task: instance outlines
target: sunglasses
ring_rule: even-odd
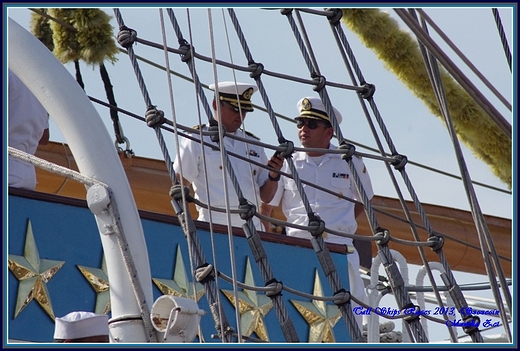
[[[327,128],[330,127],[329,125],[325,124],[313,119],[309,119],[305,120],[298,120],[296,123],[297,128],[300,129],[307,125],[308,128],[312,130],[316,129],[318,126],[322,126]]]

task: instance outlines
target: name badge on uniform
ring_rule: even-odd
[[[341,173],[333,173],[333,178],[336,178],[349,179],[349,174]]]
[[[258,153],[253,149],[249,150],[249,155],[252,156],[256,157],[260,157]]]

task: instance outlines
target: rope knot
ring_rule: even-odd
[[[322,90],[325,87],[326,83],[326,79],[325,77],[321,75],[313,74],[312,77],[313,79],[316,83],[317,84],[313,86],[313,90],[318,92]]]
[[[250,73],[250,77],[255,79],[257,78],[263,73],[264,67],[262,63],[257,63],[253,62],[248,65]]]
[[[427,240],[430,244],[431,242],[431,249],[436,252],[440,250],[443,246],[445,241],[444,238],[444,236],[440,235],[434,235],[429,237],[428,238]]]
[[[218,143],[219,141],[219,128],[218,124],[215,123],[214,125],[210,125],[208,128],[208,131],[211,132],[210,137],[210,139],[214,142]],[[223,131],[223,137],[225,137],[226,129],[224,125],[222,125]]]
[[[284,142],[279,145],[279,147],[283,149],[279,154],[283,157],[285,158],[289,158],[294,152],[294,143],[291,141],[285,140]]]
[[[337,149],[346,150],[348,151],[346,153],[341,155],[341,158],[346,161],[349,161],[354,154],[355,152],[355,146],[349,143],[348,143],[344,140],[343,139]]]
[[[241,219],[246,220],[250,219],[255,215],[256,211],[256,206],[246,200],[247,199],[242,198],[238,207],[241,211],[240,210],[240,215]]]
[[[389,242],[390,238],[390,234],[388,230],[384,228],[378,227],[377,229],[376,227],[376,232],[375,237],[377,237],[376,243],[379,245],[385,245]]]
[[[349,302],[351,298],[351,296],[350,292],[342,288],[333,295],[334,299],[334,301],[333,301],[335,305],[340,306],[345,304]]]
[[[312,213],[308,215],[309,219],[309,225],[308,223],[310,233],[313,237],[317,237],[321,235],[324,232],[325,228],[325,223],[317,214],[313,213]]]
[[[164,112],[162,110],[158,110],[157,111],[156,106],[149,106],[147,110],[145,116],[145,120],[148,126],[154,128],[159,126],[163,123],[165,122]]]
[[[376,90],[375,85],[367,83],[363,83],[362,86],[361,96],[366,99],[371,98],[372,98]]]
[[[397,171],[398,170],[402,170],[407,163],[408,161],[406,156],[404,155],[396,154],[392,156],[393,160],[391,163]]]
[[[337,8],[333,9],[325,9],[330,12],[327,15],[327,19],[328,19],[330,24],[332,25],[336,25],[339,22],[343,15],[343,11],[341,9]]]
[[[169,195],[177,201],[182,201],[183,196],[183,192],[186,199],[186,200],[191,201],[192,199],[189,188],[185,186],[183,186],[179,183],[176,183],[171,187],[169,191]]]
[[[421,313],[421,311],[420,307],[411,303],[404,307],[402,312],[405,316],[403,319],[408,322],[411,322],[419,317]]]
[[[180,43],[179,49],[181,57],[181,61],[184,62],[190,61],[192,58],[192,51],[194,52],[195,48],[188,44],[187,40],[181,39],[183,40],[179,40],[179,45]]]
[[[272,290],[266,291],[266,295],[271,298],[272,298],[283,295],[281,293],[282,289],[283,291],[283,286],[282,282],[279,281],[274,278],[266,282],[265,286],[270,288]]]
[[[198,282],[202,283],[203,284],[214,279],[214,268],[211,264],[207,263],[204,264],[196,268],[195,272],[195,276]]]
[[[127,49],[133,45],[137,37],[137,32],[134,30],[127,27],[123,25],[123,26],[120,27],[120,30],[117,36],[117,40],[119,44],[123,47]]]
[[[463,331],[467,334],[469,334],[477,330],[480,324],[480,318],[477,316],[468,315],[463,319],[464,323]]]

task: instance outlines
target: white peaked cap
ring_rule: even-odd
[[[240,108],[246,111],[253,111],[253,107],[251,102],[251,98],[254,92],[258,90],[257,85],[244,83],[230,81],[226,81],[217,83],[218,87],[219,99],[228,103],[235,107],[239,108],[238,103],[240,101]],[[216,91],[215,84],[208,85],[210,90]]]
[[[98,314],[90,312],[79,311],[75,311],[55,320],[55,326],[54,339],[74,339],[102,335],[109,335],[108,320],[108,315],[104,314]]]
[[[295,117],[295,119],[302,118],[308,118],[313,119],[324,120],[330,122],[330,118],[327,112],[325,107],[320,98],[314,97],[306,97],[299,100],[297,104],[297,108],[300,116]],[[341,124],[342,120],[342,116],[338,110],[333,107],[334,113],[338,124]]]

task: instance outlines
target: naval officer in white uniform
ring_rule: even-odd
[[[191,184],[195,194],[195,198],[206,204],[222,208],[226,208],[226,197],[223,179],[227,177],[229,209],[237,209],[239,204],[238,197],[227,171],[221,160],[221,152],[204,145],[204,155],[199,142],[184,138],[181,142],[174,163],[174,170],[180,180],[181,169],[185,184]],[[251,98],[257,87],[251,84],[230,82],[219,82],[217,87],[210,85],[210,89],[215,91],[215,97],[212,102],[212,106],[215,112],[215,120],[224,126],[226,132],[251,140],[259,140],[256,136],[240,128],[247,114],[253,111]],[[228,159],[232,166],[244,197],[259,209],[261,201],[269,202],[276,191],[279,174],[229,155]],[[279,157],[272,157],[268,160],[263,147],[224,136],[223,141],[226,150],[279,170],[283,163],[283,159]],[[213,223],[227,225],[227,213],[212,211],[211,216]],[[197,205],[199,221],[210,221],[209,211]],[[237,214],[231,214],[231,226],[241,226],[246,222]],[[264,230],[264,226],[257,217],[252,217],[257,230]],[[205,142],[218,146],[218,143],[211,141],[211,136],[202,136]],[[208,178],[209,193],[206,184],[205,164]],[[203,124],[202,130],[207,132],[208,126]],[[199,133],[190,134],[199,140]]]
[[[346,161],[341,158],[341,154],[327,153],[316,151],[305,152],[299,151],[293,154],[292,159],[300,179],[317,185],[354,200],[360,200],[349,166]],[[306,97],[297,102],[297,107],[299,115],[295,117],[300,143],[305,148],[320,148],[333,150],[338,148],[330,142],[334,133],[329,117],[321,100],[315,97]],[[303,188],[314,213],[318,214],[325,223],[326,228],[341,232],[355,234],[357,229],[356,217],[363,212],[363,206],[343,199],[310,186],[303,184]],[[281,200],[282,211],[287,218],[287,222],[307,227],[309,220],[308,215],[293,179],[282,176],[276,193],[270,203],[270,207],[279,205]],[[351,238],[324,233],[323,237],[325,242],[347,245],[348,251],[348,269],[351,294],[366,302],[364,287],[359,271],[359,256]],[[353,156],[352,161],[361,180],[368,199],[374,195],[369,175],[361,157]],[[286,227],[286,235],[309,239],[313,237],[309,231],[290,227]],[[339,125],[342,120],[342,115],[334,107],[334,113]],[[286,161],[280,171],[291,174]]]

